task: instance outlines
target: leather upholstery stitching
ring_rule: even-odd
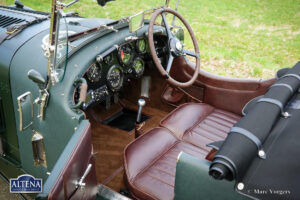
[[[183,104],[182,104],[172,111],[166,116],[161,120],[159,124],[163,127],[163,125],[162,125],[164,120],[165,120],[170,116],[177,111],[181,109],[187,105],[193,105],[191,104],[198,105],[200,104],[203,105],[203,103],[185,103]]]
[[[193,133],[197,135],[202,136],[202,137],[207,139],[211,141],[212,142],[217,141],[211,138],[206,135],[200,133],[196,133],[198,132],[192,130],[191,133]],[[205,132],[210,134],[212,134],[208,131]],[[220,138],[220,140],[224,139],[225,138]],[[200,148],[202,148],[201,146]]]
[[[208,124],[204,122],[203,122],[199,125],[201,125],[201,129],[203,129],[208,130],[213,129],[214,132],[215,130],[214,134],[219,136],[223,138],[223,139],[227,136],[227,132],[228,132],[229,132],[230,128],[229,127],[228,130],[229,131],[225,130],[224,130],[225,128],[227,129],[226,127],[223,129],[220,129],[219,128],[212,125]]]
[[[181,141],[176,141],[170,148],[162,153],[159,157],[155,159],[147,166],[140,172],[134,177],[133,176],[132,181],[128,181],[134,186],[136,187],[134,188],[137,188],[134,183],[136,178],[137,177],[141,174],[143,173],[152,166],[164,155],[177,144]],[[144,191],[141,189],[138,190],[145,192],[144,193],[155,199],[157,199],[157,198],[154,198],[154,197],[153,195],[149,194],[149,193]]]
[[[207,134],[211,135],[210,139],[216,138],[216,137],[219,139],[213,139],[217,141],[217,140],[221,140],[225,138],[226,138],[227,134],[227,131],[222,131],[213,127],[212,126],[210,130],[210,127],[206,125],[208,124],[203,124],[202,126],[197,129],[195,129],[192,131],[200,135],[204,134],[207,135]]]
[[[225,132],[223,131],[225,130],[221,129],[214,124],[210,124],[206,122],[209,120],[204,120],[202,123],[209,126],[214,128],[220,131]],[[218,125],[225,127],[227,130],[228,128],[228,133],[229,131],[232,126],[231,127],[225,126],[221,124]],[[214,120],[213,122],[215,123]],[[210,121],[212,121],[211,119]]]
[[[231,117],[227,116],[223,114],[219,114],[215,112],[210,115],[212,117],[218,118],[218,119],[226,121],[230,123],[235,123],[238,121],[236,120]]]
[[[146,172],[151,178],[158,180],[158,181],[163,183],[169,186],[174,188],[174,185],[170,185],[172,184],[166,182],[158,177],[153,175],[149,172],[148,173]]]
[[[156,166],[152,166],[152,168],[162,172],[166,174],[174,177],[174,175],[169,172],[162,169]]]
[[[141,171],[131,180],[134,182],[136,178],[137,177],[141,174],[145,172],[145,171],[151,167],[159,160],[177,144],[181,141],[176,141],[170,148],[164,151],[151,162]]]
[[[236,114],[230,113],[231,112],[221,110],[217,108],[215,108],[215,112],[226,116],[230,118],[232,118],[236,120],[237,122],[239,120],[241,116]]]
[[[181,143],[184,144],[184,148],[192,151],[195,152],[197,151],[198,153],[203,154],[205,152],[202,151],[205,151],[206,154],[207,152],[207,150],[200,149],[196,146],[195,145],[191,146],[186,146],[185,144],[191,145],[189,144],[191,143],[185,142]],[[194,148],[191,148],[192,147]]]
[[[229,125],[222,123],[221,123],[213,118],[209,116],[208,115],[204,121],[211,121],[215,123],[223,126],[230,129],[232,126],[233,125]]]
[[[210,114],[214,112],[215,109],[213,108],[211,112],[205,116],[201,117],[191,128],[186,131],[185,132],[183,135],[183,137],[188,133],[190,132],[202,122],[205,121],[205,120]]]

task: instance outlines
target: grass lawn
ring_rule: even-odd
[[[229,0],[180,0],[179,12],[184,16],[191,25],[197,37],[199,44],[203,68],[209,71],[222,75],[237,77],[249,77],[266,78],[273,77],[275,72],[280,68],[285,67],[292,67],[296,62],[300,60],[300,0],[241,0],[237,1]],[[81,1],[70,9],[79,12],[81,16],[88,17],[92,17],[111,18],[115,19],[134,14],[136,12],[144,10],[164,3],[164,0],[118,0],[108,3],[106,7],[98,7],[95,0],[79,0]],[[37,10],[50,11],[51,0],[23,0],[24,4]],[[12,4],[14,0],[0,0],[0,4]],[[171,0],[173,9],[175,4],[175,0]]]

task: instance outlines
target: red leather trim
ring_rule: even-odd
[[[88,200],[96,198],[97,190],[97,184],[95,166],[95,161],[92,152],[91,138],[91,134],[90,123],[85,128],[79,140],[68,159],[67,162],[49,193],[48,198],[50,200],[65,199],[69,199],[72,194],[72,199],[76,198],[77,199],[86,199]],[[90,161],[93,164],[92,170],[89,173],[85,180],[86,186],[83,191],[77,191],[74,182],[80,179]],[[83,155],[90,155],[87,157]],[[76,190],[75,194],[72,193]],[[89,194],[85,193],[88,191]]]
[[[147,137],[153,132],[165,131],[170,132],[166,129],[161,127],[162,128],[154,128],[150,130],[145,134],[139,137],[138,138],[127,145],[124,150],[124,161],[125,177],[125,181],[126,181],[132,195],[136,197],[137,196],[142,197],[139,199],[147,199],[156,200],[157,198],[143,190],[143,188],[137,188],[134,183],[135,178],[140,174],[146,169],[154,163],[162,156],[171,148],[178,143],[177,139],[173,136],[169,135],[174,138],[174,143],[170,146],[166,147],[166,149],[162,152],[160,152],[159,156],[153,158],[150,163],[147,163],[147,165],[139,171],[136,175],[132,176],[129,170],[128,167],[129,166],[127,160],[128,160],[128,156],[126,155],[130,154],[129,150],[128,150],[133,143],[137,144],[138,143],[143,141]],[[137,164],[140,160],[136,160]],[[148,152],[141,152],[144,153],[150,153]],[[129,176],[131,176],[133,177],[129,177]]]
[[[241,115],[241,112],[244,105],[253,98],[261,95],[265,93],[268,88],[275,82],[275,78],[271,79],[264,80],[258,79],[250,79],[230,78],[214,75],[203,70],[200,70],[198,77],[194,85],[199,86],[205,87],[205,91],[204,102],[217,108],[225,110]],[[175,59],[173,65],[178,65],[172,67],[171,75],[179,81],[184,81],[190,79],[194,71],[193,68],[193,63],[187,63],[183,57],[178,57],[180,58]]]
[[[217,154],[218,150],[214,149],[212,149],[207,155],[205,158],[207,160],[211,162],[216,154]]]

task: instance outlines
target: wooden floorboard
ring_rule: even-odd
[[[112,105],[111,109],[107,111],[104,106],[97,106],[92,109],[88,110],[86,113],[87,118],[90,120],[92,129],[92,140],[93,144],[94,152],[97,153],[96,160],[96,164],[97,178],[99,183],[105,182],[105,185],[118,192],[126,187],[123,180],[124,170],[120,168],[123,167],[123,151],[127,144],[134,140],[134,130],[129,132],[105,125],[100,122],[104,120],[118,112],[122,109],[122,106],[124,106],[128,109],[137,111],[137,105],[125,100],[121,100],[121,105]],[[160,121],[160,120],[168,113],[148,106],[145,106],[143,110],[144,115],[150,116],[150,119],[147,120],[145,124],[144,129],[146,131],[158,126]]]

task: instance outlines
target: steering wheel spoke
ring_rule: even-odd
[[[167,34],[170,40],[173,36],[173,35],[168,24],[166,17],[164,12],[161,13],[161,14],[163,21],[164,22],[167,33]]]
[[[183,52],[186,56],[187,55],[197,58],[201,57],[200,56],[199,53],[194,52],[186,49],[184,49]]]
[[[172,54],[170,53],[167,66],[166,71],[168,75],[170,71],[173,63],[174,58]]]

